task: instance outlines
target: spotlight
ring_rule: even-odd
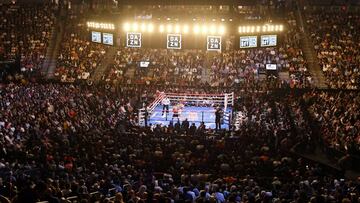
[[[279,31],[281,31],[282,33],[283,29],[283,25],[280,25],[279,27]]]
[[[188,25],[184,25],[183,27],[183,31],[186,35],[189,31],[189,26]]]
[[[216,30],[216,26],[215,25],[211,25],[210,28],[210,32],[211,34],[215,34]]]
[[[203,25],[202,28],[202,32],[203,34],[207,34],[208,30],[208,27],[205,25]]]
[[[132,27],[133,31],[137,31],[138,29],[138,24],[136,22],[132,24]]]
[[[219,28],[219,32],[221,35],[225,34],[225,27],[221,25]]]
[[[180,33],[180,26],[179,25],[175,25],[175,31],[176,33]]]
[[[130,31],[130,24],[128,23],[124,23],[123,28],[123,30],[127,32]]]
[[[168,24],[166,29],[168,33],[171,33],[172,31],[172,25],[170,24]]]
[[[154,27],[152,23],[148,24],[147,28],[148,32],[152,33],[154,29]]]
[[[159,29],[160,33],[162,33],[166,30],[165,29],[164,25],[160,25]]]
[[[200,28],[199,25],[194,25],[194,26],[193,30],[195,34],[198,34],[200,32]]]
[[[262,32],[267,32],[267,26],[265,24],[262,28]]]
[[[141,31],[144,32],[146,31],[146,27],[145,23],[142,23],[141,26]]]

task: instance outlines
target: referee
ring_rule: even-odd
[[[165,117],[167,116],[165,115],[169,113],[169,108],[170,102],[169,97],[168,99],[167,97],[163,99],[162,102],[163,107],[162,114],[163,117]]]
[[[215,113],[215,118],[216,130],[221,130],[221,121],[223,114],[223,112],[221,108],[219,107],[217,107]]]

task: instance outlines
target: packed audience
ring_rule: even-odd
[[[319,122],[320,126],[320,133],[323,138],[326,145],[339,150],[358,154],[360,150],[360,101],[360,95],[356,92],[341,92],[312,92],[304,96],[309,103],[309,109],[315,120]]]
[[[326,11],[313,13],[308,16],[307,24],[309,29],[311,30],[311,36],[315,45],[315,49],[317,53],[319,64],[326,78],[327,85],[331,88],[350,89],[358,89],[360,81],[360,73],[359,69],[360,63],[360,55],[359,51],[360,47],[360,35],[358,31],[360,28],[360,15],[357,13],[352,13],[344,10],[338,11]]]
[[[84,14],[78,13],[71,13],[66,20],[65,26],[66,25],[63,38],[61,44],[61,46],[57,60],[55,75],[57,78],[63,82],[71,82],[78,81],[87,80],[98,66],[100,66],[101,61],[104,57],[107,51],[107,47],[103,45],[91,42],[89,38],[89,33],[86,26],[86,19]]]
[[[203,71],[204,67],[205,53],[200,50],[188,50],[179,52],[177,51],[162,49],[142,49],[120,48],[117,52],[114,58],[114,62],[104,79],[106,82],[139,84],[152,84],[165,85],[176,84],[180,86],[195,86],[204,84]],[[133,74],[129,76],[125,73],[130,69],[133,69]],[[141,62],[147,62],[147,67],[142,67]]]
[[[298,158],[286,152],[295,144],[305,138],[293,132],[302,127],[303,117],[298,114],[299,105],[291,95],[280,100],[271,92],[260,93],[245,92],[238,98],[235,108],[243,111],[245,115],[237,130],[216,132],[203,126],[198,128],[180,123],[168,126],[140,127],[136,125],[136,109],[152,97],[155,89],[143,89],[139,87],[125,87],[117,91],[99,89],[95,87],[54,84],[40,84],[18,85],[11,84],[1,86],[0,119],[1,145],[0,175],[1,173],[0,196],[16,202],[34,202],[42,200],[53,202],[68,198],[83,202],[146,202],[243,202],[270,201],[281,202],[296,201],[301,202],[316,201],[356,201],[359,191],[357,182],[336,178],[325,168]]]
[[[246,85],[259,79],[260,74],[266,74],[272,76],[269,78],[277,78],[279,72],[288,72],[290,81],[287,81],[291,87],[311,87],[313,82],[312,77],[308,69],[300,44],[300,33],[301,31],[295,19],[294,13],[290,12],[285,16],[286,26],[286,32],[284,36],[284,40],[276,47],[256,49],[248,49],[224,51],[212,57],[211,61],[210,80],[213,84],[223,86],[229,86],[240,83],[244,80]],[[277,71],[266,71],[266,64],[277,64]]]
[[[293,152],[296,146],[301,145],[313,150],[321,139],[327,146],[351,154],[359,152],[360,140],[360,98],[358,92],[326,91],[316,91],[294,94],[294,91],[271,90],[281,82],[276,74],[262,81],[259,76],[266,71],[264,64],[275,63],[280,72],[290,72],[290,87],[310,87],[312,82],[299,42],[299,29],[292,12],[287,17],[287,29],[283,45],[273,48],[241,50],[228,50],[215,54],[197,50],[175,51],[163,49],[140,49],[118,48],[102,80],[109,84],[120,84],[107,87],[81,84],[39,83],[0,84],[0,202],[29,203],[42,201],[53,202],[137,202],[215,202],[220,203],[231,202],[300,202],[360,202],[360,180],[344,180],[344,171],[335,172],[325,166],[301,158]],[[188,93],[208,93],[235,92],[233,125],[230,130],[211,130],[203,123],[198,127],[186,121],[179,121],[166,126],[158,124],[143,127],[138,124],[138,110],[151,103],[160,91]],[[331,87],[357,89],[359,59],[357,49],[359,15],[342,15],[337,19],[319,19],[325,15],[313,15],[309,19],[308,23],[321,25],[313,29],[313,37],[321,64]],[[43,61],[53,22],[51,7],[20,7],[15,5],[8,7],[0,6],[0,26],[2,30],[0,50],[0,59],[9,60],[20,56],[23,71],[31,71],[40,68]],[[87,80],[100,65],[107,51],[107,47],[89,41],[83,13],[68,12],[55,74],[62,83]],[[269,6],[284,7],[286,2],[282,0],[277,2],[269,1]],[[319,131],[320,139],[313,131]],[[320,128],[312,123],[312,118]]]
[[[51,34],[52,28],[54,25],[54,8],[50,5],[32,5],[24,4],[26,5],[10,4],[0,4],[0,60],[5,61],[20,60],[20,66],[21,70],[24,74],[33,73],[40,70],[44,61]]]

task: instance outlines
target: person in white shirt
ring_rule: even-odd
[[[170,102],[169,98],[165,97],[162,101],[163,108],[162,112],[162,116],[165,117],[167,113],[168,114],[169,112],[169,108]]]

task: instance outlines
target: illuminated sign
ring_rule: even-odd
[[[264,47],[277,46],[277,35],[262,35],[261,38],[261,47]]]
[[[256,48],[257,46],[257,36],[244,36],[240,37],[240,48]]]
[[[141,47],[142,38],[141,33],[127,33],[127,47],[139,47],[137,48]]]
[[[113,45],[113,34],[107,33],[103,33],[103,44],[109,45]]]
[[[221,51],[221,36],[207,36],[207,50],[210,51]]]
[[[92,42],[101,43],[101,32],[92,31],[91,34],[91,40]]]
[[[181,35],[179,34],[167,34],[167,48],[170,49],[181,49]]]

